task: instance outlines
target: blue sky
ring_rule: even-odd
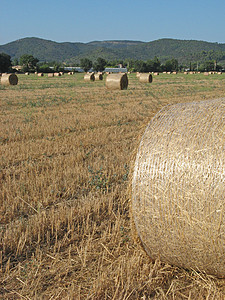
[[[0,16],[0,45],[19,39],[27,37],[38,37],[59,42],[84,42],[108,40],[128,40],[151,41],[163,38],[167,38],[201,40],[213,42],[225,43],[225,0],[112,0],[37,0],[0,0],[1,7]]]

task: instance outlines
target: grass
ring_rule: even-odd
[[[206,76],[201,74],[189,75],[160,75],[153,78],[153,84],[139,84],[134,74],[129,75],[129,90],[119,91],[110,91],[105,88],[104,81],[85,83],[81,74],[53,78],[19,75],[19,85],[1,88],[0,167],[0,295],[3,299],[225,299],[225,280],[190,270],[186,270],[151,260],[134,240],[130,224],[128,184],[129,171],[132,165],[132,154],[135,150],[146,125],[154,114],[167,104],[224,97],[225,87],[225,77],[216,75]]]

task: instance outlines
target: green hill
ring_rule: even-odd
[[[188,40],[162,39],[150,42],[130,41],[96,41],[88,43],[73,43],[67,42],[63,43],[59,43],[52,41],[32,37],[34,38],[25,38],[4,45],[0,45],[0,53],[3,52],[11,56],[12,60],[19,57],[24,54],[30,54],[42,61],[56,61],[70,63],[79,63],[80,58],[87,57],[94,60],[98,57],[101,57],[110,60],[118,59],[122,60],[126,59],[143,60],[153,59],[156,55],[163,63],[167,59],[175,58],[178,59],[179,63],[202,62],[206,60],[216,60],[219,62],[225,60],[225,44],[213,43],[202,41]]]

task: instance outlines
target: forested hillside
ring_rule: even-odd
[[[24,54],[30,54],[39,59],[39,61],[55,61],[73,64],[79,63],[80,59],[86,57],[94,61],[97,57],[101,57],[107,60],[111,60],[118,59],[122,60],[129,59],[146,61],[157,56],[162,63],[168,59],[175,58],[179,61],[179,64],[188,64],[197,62],[200,63],[209,60],[215,60],[220,63],[225,63],[225,44],[211,43],[202,41],[188,40],[162,39],[150,42],[130,41],[98,41],[87,43],[72,43],[68,42],[62,43],[58,43],[53,41],[36,38],[25,38],[0,46],[0,53],[5,53],[11,56],[12,60],[19,57]]]

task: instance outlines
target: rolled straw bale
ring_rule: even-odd
[[[87,81],[94,81],[95,79],[94,73],[86,73],[84,76],[84,80]]]
[[[56,73],[55,71],[54,76],[58,77],[61,76],[61,73],[57,72]]]
[[[106,78],[106,87],[109,89],[113,89],[118,90],[116,89],[122,90],[127,89],[128,85],[128,78],[126,73],[115,73],[113,74],[109,74]]]
[[[5,86],[13,85],[17,85],[18,81],[18,78],[16,74],[12,73],[13,74],[2,74],[1,79],[1,84]]]
[[[25,75],[30,75],[30,73],[28,72],[26,72]]]
[[[225,154],[225,98],[221,99],[172,105],[164,108],[155,116],[149,124],[143,136],[138,150],[134,167],[132,186],[132,211],[134,223],[143,246],[151,258],[155,259],[159,257],[162,261],[189,269],[198,270],[221,277],[225,277]]]
[[[54,77],[54,73],[48,73],[48,77]]]
[[[94,74],[95,80],[103,80],[103,75],[100,73],[96,73],[98,74]]]
[[[160,73],[156,72],[155,71],[154,76],[158,76],[159,74]]]
[[[140,72],[137,72],[136,75],[137,78],[141,77],[140,76]]]
[[[166,74],[168,72],[164,71],[163,74]]]
[[[149,73],[141,73],[139,79],[140,82],[143,83],[151,83],[153,79],[152,80],[152,75]]]
[[[222,72],[217,72],[217,74],[222,75]]]
[[[38,73],[38,75],[37,73],[38,77],[43,77],[45,75],[42,73]]]
[[[204,75],[207,76],[210,74],[208,72],[204,72]]]
[[[169,71],[165,73],[170,74],[172,73]]]
[[[177,74],[177,72],[175,71],[173,71],[172,74]]]
[[[188,72],[184,72],[185,76],[186,75],[190,74]]]

